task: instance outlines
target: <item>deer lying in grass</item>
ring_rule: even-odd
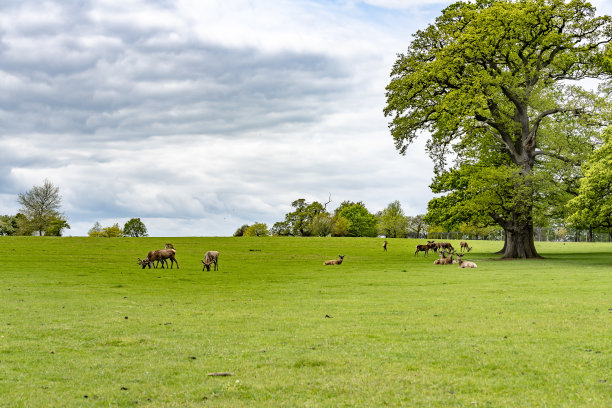
[[[466,249],[468,253],[472,248],[467,245],[469,244],[465,241],[461,241],[460,245],[461,249],[462,250]]]
[[[200,261],[204,264],[203,270],[203,272],[205,268],[208,271],[210,271],[210,267],[214,262],[214,270],[218,270],[218,258],[219,254],[218,251],[207,251],[205,254],[205,259]]]
[[[464,255],[462,252],[461,254],[457,254],[458,258],[458,262],[459,268],[476,268],[477,266],[474,262],[470,261],[463,261],[462,258]]]
[[[446,257],[445,252],[446,251],[443,251],[439,254],[440,258],[434,261],[434,264],[437,265],[443,265],[452,264],[453,262],[453,254],[455,253],[450,252],[450,257]]]
[[[339,257],[339,259],[335,260],[328,260],[324,262],[324,265],[338,265],[342,264],[344,256],[345,255],[338,255]]]

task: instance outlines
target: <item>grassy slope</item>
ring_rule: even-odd
[[[164,407],[207,406],[247,407],[258,406],[505,406],[606,407],[612,405],[612,246],[608,244],[541,244],[538,248],[546,260],[498,261],[491,254],[500,243],[476,242],[469,258],[478,261],[478,269],[431,265],[435,257],[414,257],[414,240],[389,240],[389,252],[383,253],[379,239],[219,238],[171,238],[182,269],[140,269],[135,260],[167,242],[164,238],[117,239],[1,237],[0,256],[4,259],[0,292],[0,400],[2,406],[141,406]],[[220,250],[219,272],[202,272],[200,260],[207,249]],[[323,267],[322,262],[346,254],[343,265]],[[210,377],[209,372],[232,371],[231,377]]]

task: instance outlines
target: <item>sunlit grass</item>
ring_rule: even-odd
[[[478,269],[460,269],[455,265],[433,266],[434,255],[414,257],[414,240],[389,240],[389,251],[383,253],[379,239],[273,238],[142,238],[137,239],[0,237],[0,254],[3,259],[0,312],[0,399],[5,407],[129,406],[174,407],[382,406],[605,407],[612,405],[612,244],[543,243],[537,247],[545,260],[501,261],[491,254],[500,248],[500,243],[475,241],[468,258],[478,263]],[[140,269],[135,260],[171,241],[177,249],[180,269]],[[203,272],[200,260],[206,250],[219,250],[219,271]],[[341,266],[323,266],[323,260],[336,258],[339,253],[347,256]],[[216,372],[231,372],[231,376],[208,376]]]

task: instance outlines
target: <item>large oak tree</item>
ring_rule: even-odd
[[[451,172],[445,181],[450,202],[466,206],[474,217],[495,222],[506,231],[505,258],[537,258],[533,236],[534,210],[545,197],[537,187],[546,166],[551,167],[553,162],[577,165],[572,149],[558,143],[568,134],[558,132],[563,128],[584,143],[593,143],[587,128],[593,124],[599,101],[595,94],[579,87],[580,81],[589,78],[609,79],[602,69],[603,53],[612,36],[611,18],[595,16],[595,9],[587,2],[580,0],[482,0],[471,3],[458,2],[445,9],[435,22],[416,34],[406,53],[398,55],[387,90],[386,116],[391,117],[390,128],[397,149],[403,154],[414,139],[422,134],[429,135],[427,149],[435,163],[438,177]],[[456,159],[451,169],[446,164],[450,152]]]

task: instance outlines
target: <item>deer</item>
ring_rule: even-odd
[[[338,265],[342,264],[343,260],[343,259],[345,255],[338,255],[339,257],[339,259],[335,260],[328,260],[324,262],[324,265]]]
[[[179,264],[175,257],[176,251],[177,250],[165,248],[157,250],[153,251],[150,251],[147,256],[144,260],[138,259],[138,264],[141,265],[143,270],[148,265],[150,270],[154,262],[159,261],[162,263],[162,270],[165,262],[167,266],[167,259],[171,259],[171,264],[170,268],[172,269],[174,263],[177,262],[177,269],[179,269]]]
[[[469,247],[467,242],[465,241],[461,241],[460,245],[461,249],[462,250],[466,249],[467,251],[467,252],[471,251],[472,247]]]
[[[214,262],[214,270],[218,270],[218,260],[219,252],[217,251],[207,251],[205,254],[205,259],[200,261],[203,263],[203,272],[205,268],[208,271],[210,271],[210,267]]]
[[[443,251],[439,254],[440,258],[434,261],[434,265],[443,265],[452,264],[453,262],[453,254],[455,253],[450,252],[450,257],[446,257],[445,252],[446,251]]]
[[[452,246],[450,242],[440,242],[436,243],[438,245],[438,249],[442,249],[444,250],[448,249],[450,251],[454,251],[454,247]]]
[[[471,261],[463,261],[462,258],[465,255],[462,253],[458,254],[457,253],[458,259],[458,261],[457,261],[459,268],[475,268],[477,267],[476,263],[475,263]]]
[[[435,252],[439,251],[438,250],[438,243],[432,240],[428,240],[427,243],[427,244],[429,247],[429,249],[434,251]]]
[[[430,248],[430,246],[429,244],[426,244],[422,245],[416,245],[415,257],[416,256],[418,256],[418,253],[421,252],[425,252],[425,255],[423,256],[427,256]]]

